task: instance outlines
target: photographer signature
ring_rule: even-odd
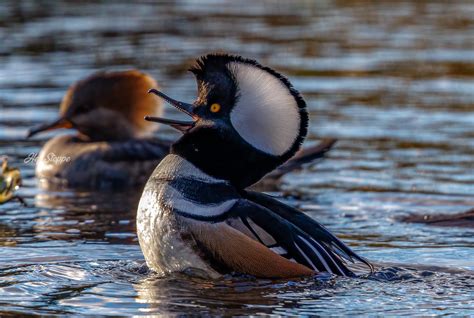
[[[42,159],[49,163],[52,163],[57,165],[68,162],[72,159],[71,158],[67,156],[59,156],[54,153],[49,153]],[[36,163],[39,156],[39,154],[35,152],[31,152],[24,160],[25,165],[26,164],[30,164],[30,163],[34,164]]]

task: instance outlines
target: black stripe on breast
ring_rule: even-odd
[[[190,178],[179,177],[175,179],[168,181],[168,185],[181,193],[187,200],[201,204],[216,204],[233,199],[238,199],[239,197],[237,191],[230,185],[224,182],[220,183],[207,183],[207,182]]]

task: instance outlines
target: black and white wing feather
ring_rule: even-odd
[[[281,256],[306,266],[318,272],[327,272],[344,276],[355,276],[354,272],[348,267],[348,263],[362,262],[372,272],[372,265],[367,261],[359,256],[321,225],[317,222],[300,211],[284,204],[264,194],[248,191],[243,194],[244,198],[240,199],[232,208],[227,215],[228,223],[251,236]]]

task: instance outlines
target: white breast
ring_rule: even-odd
[[[139,203],[137,215],[137,232],[140,245],[148,266],[155,271],[161,274],[166,274],[171,272],[180,271],[190,268],[202,270],[212,277],[220,276],[206,263],[205,263],[192,247],[182,239],[183,235],[187,235],[185,228],[180,227],[176,217],[172,211],[172,204],[178,204],[182,205],[183,201],[174,200],[177,194],[171,191],[176,191],[165,183],[156,183],[156,177],[166,175],[170,177],[182,175],[182,173],[192,174],[191,164],[178,156],[172,155],[168,155],[161,162],[146,185]],[[206,175],[198,175],[204,178]]]

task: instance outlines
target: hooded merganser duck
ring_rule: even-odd
[[[134,70],[118,72],[102,72],[94,74],[74,84],[69,88],[60,105],[59,118],[29,131],[28,138],[40,132],[61,128],[74,128],[79,132],[75,135],[65,135],[53,137],[43,147],[37,159],[36,176],[49,185],[59,184],[71,187],[98,188],[135,186],[144,184],[158,162],[168,153],[170,143],[151,136],[157,127],[151,123],[145,122],[143,117],[150,112],[160,116],[162,112],[162,105],[157,99],[144,93],[149,89],[158,87],[156,82],[150,75]]]
[[[171,146],[171,151],[156,168],[145,186],[138,208],[137,219],[137,231],[140,245],[149,268],[162,273],[197,269],[212,277],[232,272],[271,278],[286,278],[312,275],[319,272],[327,272],[338,275],[355,276],[353,265],[362,265],[372,271],[372,264],[356,254],[320,224],[300,211],[262,193],[246,190],[265,175],[284,163],[298,151],[307,133],[308,115],[305,102],[285,77],[253,60],[231,55],[210,54],[200,58],[190,70],[197,78],[198,96],[194,104],[179,102],[154,89],[149,90],[191,117],[193,121],[180,121],[148,116],[147,120],[170,125],[185,134]]]
[[[79,134],[57,136],[48,141],[44,146],[37,159],[36,174],[43,186],[57,185],[80,188],[123,188],[136,187],[140,191],[155,167],[169,152],[170,142],[152,136],[158,125],[142,120],[145,115],[153,114],[159,116],[162,112],[161,102],[151,95],[145,94],[149,89],[158,87],[156,81],[149,75],[135,70],[118,72],[102,72],[94,74],[74,84],[69,88],[60,105],[59,118],[29,131],[28,138],[42,132],[62,128],[75,128]],[[302,150],[285,166],[265,178],[264,188],[274,185],[283,174],[321,157],[334,145],[335,139],[328,139],[315,146]]]

